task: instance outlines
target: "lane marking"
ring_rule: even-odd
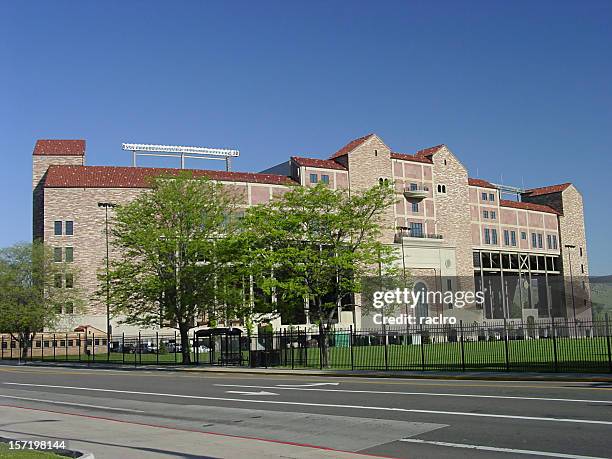
[[[412,443],[438,446],[459,448],[481,450],[485,451],[504,452],[509,453],[551,457],[569,459],[607,459],[602,457],[587,456],[550,452],[528,450],[507,448],[483,446],[435,441],[430,441],[418,439],[414,439],[406,438],[398,441]]]
[[[322,383],[300,384],[280,384],[276,385],[276,387],[287,388],[296,388],[307,387],[324,386],[329,385],[336,386],[340,384],[339,382],[331,382],[327,383]]]
[[[327,378],[342,382],[356,384],[397,385],[405,385],[410,384],[414,385],[466,387],[480,387],[529,388],[547,390],[553,389],[564,390],[581,390],[612,391],[612,387],[597,387],[554,385],[555,381],[506,381],[502,380],[488,381],[490,384],[480,383],[464,383],[468,381],[476,381],[467,379],[448,379],[441,383],[439,379],[415,378],[371,377],[355,377],[339,379],[343,376],[263,374],[259,375],[251,373],[247,374],[241,374],[237,372],[220,374],[216,372],[203,371],[198,374],[177,374],[189,371],[197,372],[197,370],[146,370],[141,368],[137,371],[127,370],[120,371],[111,369],[101,368],[89,371],[67,369],[66,371],[58,371],[53,368],[29,368],[9,369],[0,367],[0,371],[16,373],[78,374],[100,376],[140,376],[154,374],[158,377],[174,378],[249,379],[288,379],[308,381],[312,381],[323,378]],[[569,381],[558,381],[564,384],[593,384],[589,382],[567,380]],[[506,384],[510,382],[515,384]]]
[[[226,393],[231,393],[245,395],[258,395],[267,396],[274,395],[272,396],[277,396],[280,394],[270,392],[262,391],[255,392],[241,391],[226,391]]]
[[[213,384],[214,386],[223,387],[248,388],[286,390],[311,391],[326,392],[351,393],[383,394],[386,395],[418,395],[431,396],[454,397],[482,398],[503,399],[531,400],[540,401],[572,402],[587,403],[597,403],[612,404],[612,400],[567,399],[561,398],[529,397],[474,394],[439,393],[421,392],[382,391],[357,390],[341,389],[325,389],[284,385],[268,386],[244,385],[230,384]]]
[[[145,413],[145,411],[136,409],[120,408],[104,406],[78,403],[57,401],[41,399],[34,398],[13,396],[7,395],[0,395],[0,397],[5,398],[21,400],[47,403],[51,404],[66,405],[80,407],[100,409],[118,411],[136,412],[141,413]]]
[[[152,392],[132,391],[84,387],[52,385],[5,382],[2,384],[16,386],[39,387],[112,393],[142,395],[161,397],[235,402],[273,404],[295,406],[326,407],[330,408],[353,409],[380,411],[403,412],[430,414],[496,418],[529,420],[551,422],[587,424],[612,425],[612,421],[563,418],[541,417],[497,414],[485,413],[461,412],[434,410],[412,409],[408,409],[393,407],[383,407],[356,405],[317,403],[265,400],[239,399],[218,397],[159,393]]]

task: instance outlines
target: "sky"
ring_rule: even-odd
[[[7,0],[0,3],[0,174],[1,212],[0,247],[31,239],[31,154],[37,138],[78,138],[87,140],[87,165],[130,165],[130,155],[120,149],[123,142],[195,145],[241,149],[241,157],[234,162],[234,170],[259,171],[295,155],[325,158],[352,139],[375,131],[394,151],[409,153],[444,142],[461,160],[473,176],[517,186],[533,187],[571,181],[584,196],[591,275],[612,274],[610,201],[612,125],[612,2],[608,1],[400,1],[213,2],[209,1],[108,1],[104,2]],[[222,162],[208,161],[187,166],[217,168]],[[149,158],[140,164],[167,166],[171,163]]]

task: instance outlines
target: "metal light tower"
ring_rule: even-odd
[[[107,202],[98,202],[98,207],[105,209],[105,228],[106,250],[106,321],[107,343],[107,351],[110,356],[110,340],[112,332],[110,321],[110,284],[109,271],[110,273],[109,264],[109,238],[108,215],[108,209],[116,207],[116,204]]]
[[[212,148],[204,147],[144,144],[122,143],[123,150],[132,152],[132,166],[136,168],[136,160],[137,156],[173,157],[180,158],[181,169],[185,169],[185,158],[198,159],[205,159],[226,161],[226,171],[231,171],[231,159],[240,155],[239,150],[231,149]]]

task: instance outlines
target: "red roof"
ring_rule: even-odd
[[[544,195],[548,194],[561,192],[568,188],[572,183],[563,183],[565,184],[552,185],[528,190],[523,194],[525,194],[531,197],[532,196]]]
[[[85,140],[38,140],[33,151],[33,155],[44,155],[67,156],[84,156],[85,152]]]
[[[485,180],[472,178],[468,178],[468,184],[472,186],[482,187],[487,188],[492,188],[496,189],[497,187]]]
[[[508,200],[500,200],[500,206],[521,209],[536,211],[551,213],[558,215],[561,215],[557,211],[550,207],[546,205],[524,202],[520,202]]]
[[[346,168],[340,164],[332,160],[327,160],[311,158],[306,158],[302,157],[292,156],[291,159],[300,166],[310,167],[331,169],[346,170]]]
[[[89,166],[51,165],[48,170],[45,181],[45,188],[149,188],[151,178],[166,174],[173,175],[185,170],[166,168],[122,167],[106,166]],[[247,173],[205,170],[189,170],[196,177],[207,177],[213,180],[235,182],[244,182],[268,184],[289,185],[296,184],[290,177],[273,174]]]
[[[432,162],[430,158],[426,157],[400,153],[395,152],[391,152],[391,157],[392,159],[396,159],[408,161],[418,162],[431,164]]]
[[[372,133],[367,135],[351,141],[344,146],[332,155],[331,155],[329,159],[334,159],[346,155],[369,139],[371,137],[375,134]]]
[[[418,151],[414,154],[415,156],[425,158],[430,157],[434,154],[439,150],[445,146],[446,145],[442,144],[439,145],[423,149]]]

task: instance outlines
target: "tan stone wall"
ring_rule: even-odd
[[[436,218],[436,232],[443,236],[445,243],[456,247],[456,271],[458,279],[456,289],[461,290],[474,290],[473,269],[471,219],[469,195],[468,174],[466,169],[446,146],[433,155],[433,184]],[[445,185],[446,193],[438,192],[437,185]]]

